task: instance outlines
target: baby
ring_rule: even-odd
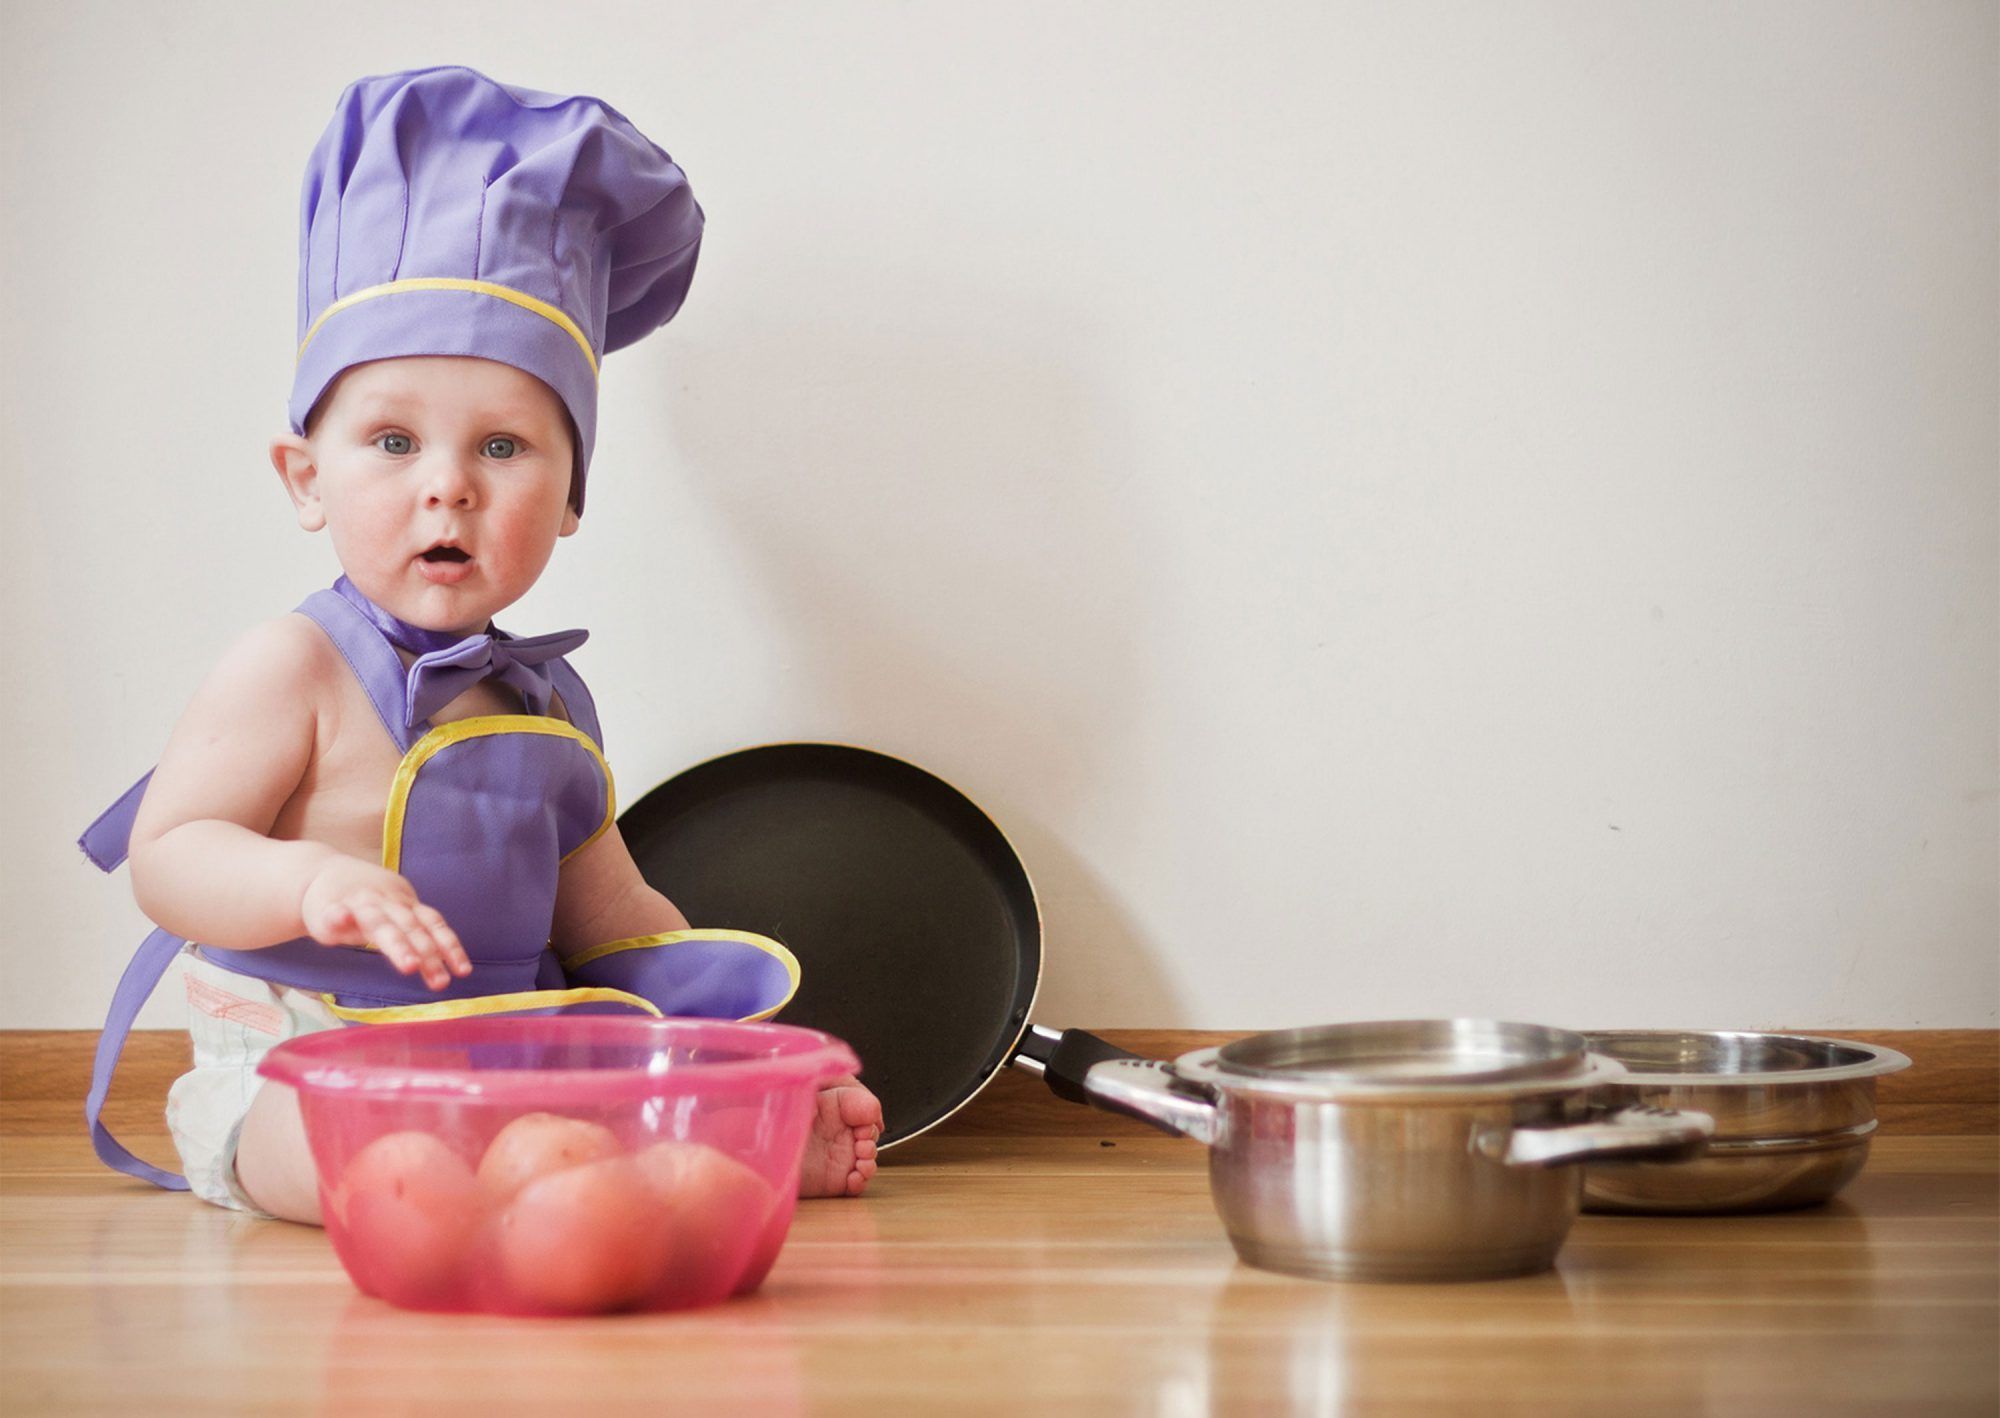
[[[281,1038],[354,1023],[555,1009],[769,1017],[796,989],[797,965],[780,945],[739,931],[698,932],[641,875],[618,833],[594,706],[564,657],[583,633],[516,639],[491,621],[528,591],[579,518],[595,429],[597,360],[665,323],[679,309],[694,268],[703,219],[679,167],[600,100],[532,93],[453,67],[364,79],[346,91],[306,173],[299,359],[288,432],[269,451],[305,531],[327,530],[344,574],[334,588],[239,638],[194,695],[154,771],[85,836],[86,850],[109,870],[128,840],[135,898],[158,927],[126,974],[101,1044],[89,1113],[101,1157],[166,1186],[184,1185],[120,1149],[95,1121],[129,1019],[171,958],[183,959],[196,1064],[172,1089],[168,1117],[192,1190],[216,1204],[317,1224],[318,1191],[294,1092],[258,1078],[255,1064]],[[822,1091],[799,1183],[801,1195],[858,1195],[874,1172],[881,1105],[850,1078]]]

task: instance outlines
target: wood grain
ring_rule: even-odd
[[[1800,1028],[1790,1032],[1826,1033],[1896,1049],[1912,1057],[1911,1069],[1879,1080],[1877,1108],[1886,1135],[1962,1135],[2000,1132],[2000,1030],[1823,1030]],[[25,1135],[54,1135],[79,1128],[97,1037],[96,1031],[0,1031],[0,1130]],[[1061,1102],[1037,1081],[1019,1071],[1003,1070],[966,1106],[936,1130],[945,1135],[1151,1136],[1143,1124]],[[131,1035],[104,1114],[114,1132],[157,1130],[166,1091],[173,1078],[190,1066],[187,1034],[178,1030],[148,1030]],[[1248,1031],[1100,1030],[1106,1040],[1144,1056],[1167,1057],[1240,1038]]]
[[[1203,1148],[1163,1137],[926,1135],[898,1151],[862,1200],[803,1203],[776,1269],[757,1295],[701,1312],[545,1322],[399,1312],[354,1291],[318,1229],[254,1220],[105,1172],[78,1136],[5,1137],[0,1157],[0,1394],[9,1413],[526,1414],[669,1412],[771,1415],[1347,1413],[1597,1415],[1980,1415],[1995,1412],[2000,1167],[1991,1138],[1887,1137],[1841,1199],[1813,1210],[1759,1218],[1579,1218],[1555,1271],[1519,1280],[1445,1285],[1336,1285],[1278,1277],[1237,1264],[1209,1203]]]

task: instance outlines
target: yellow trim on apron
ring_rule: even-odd
[[[508,714],[469,717],[434,727],[413,745],[398,764],[385,809],[382,866],[398,872],[409,797],[424,764],[446,748],[482,737],[507,733],[525,733],[572,739],[583,746],[595,759],[605,783],[605,817],[587,838],[560,859],[565,863],[601,837],[615,822],[615,785],[609,766],[595,741],[572,724],[550,716]],[[665,1017],[657,1006],[641,996],[608,987],[579,987],[560,990],[533,990],[405,1005],[350,1007],[339,1005],[333,992],[316,992],[334,1016],[350,1023],[381,1023],[460,1018],[588,1003],[614,1002],[632,1005],[655,1017]],[[616,940],[587,948],[562,962],[569,968],[624,950],[665,947],[697,939],[734,941],[752,946],[782,962],[787,974],[787,992],[776,1004],[739,1022],[756,1022],[773,1017],[795,997],[802,973],[795,955],[775,940],[749,931],[691,929]],[[372,944],[357,947],[379,953]]]
[[[578,345],[595,377],[599,372],[598,362],[589,340],[570,316],[558,307],[515,289],[490,282],[458,278],[402,278],[357,291],[328,305],[314,322],[301,342],[295,359],[302,359],[304,352],[330,316],[363,301],[397,293],[428,290],[462,291],[495,297],[539,315],[562,328]]]
[[[447,723],[430,730],[405,754],[396,771],[385,812],[382,864],[388,870],[399,871],[403,829],[407,810],[407,798],[424,763],[444,749],[475,738],[511,731],[575,739],[591,753],[604,777],[606,802],[605,818],[587,838],[560,859],[563,864],[600,838],[615,820],[615,782],[599,747],[585,734],[570,723],[547,716],[510,714],[472,717]]]
[[[655,1017],[664,1017],[661,1010],[642,997],[611,988],[589,987],[560,990],[537,990],[417,1004],[373,1007],[345,1007],[338,1004],[333,994],[320,991],[320,998],[337,1017],[355,1023],[381,1023],[459,1018],[520,1010],[559,1007],[582,1003],[615,1002],[634,1005]]]
[[[779,960],[786,967],[788,987],[784,997],[768,1009],[744,1018],[738,1022],[756,1022],[772,1018],[789,1003],[796,993],[801,979],[801,968],[795,956],[779,942],[752,932],[728,929],[690,929],[616,940],[590,947],[562,959],[565,968],[573,968],[624,950],[669,946],[693,940],[728,940],[750,945]]]

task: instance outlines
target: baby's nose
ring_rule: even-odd
[[[475,494],[475,482],[458,460],[444,457],[431,470],[424,491],[425,505],[433,507],[444,505],[463,507],[472,505]]]

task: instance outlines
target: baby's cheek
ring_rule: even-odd
[[[535,582],[552,558],[557,538],[558,521],[535,518],[510,519],[503,525],[494,527],[489,543],[487,558],[491,572],[520,591],[524,591]]]
[[[367,500],[332,495],[326,502],[328,524],[336,554],[345,565],[370,565],[384,560],[390,549],[401,545],[409,536],[406,518]]]

